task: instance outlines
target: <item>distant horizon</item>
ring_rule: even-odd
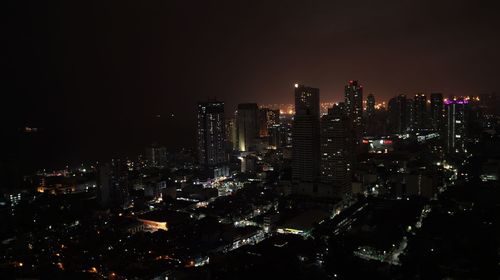
[[[78,139],[71,143],[71,150],[66,147],[64,151],[58,149],[57,145],[52,144],[58,137],[59,132],[56,127],[37,127],[40,131],[24,135],[25,138],[34,137],[42,138],[42,140],[38,139],[39,143],[35,140],[29,139],[24,142],[14,143],[19,150],[26,149],[31,150],[22,158],[26,159],[20,164],[26,166],[25,170],[62,169],[65,165],[75,166],[81,163],[93,163],[99,161],[107,161],[113,158],[137,157],[139,154],[143,154],[146,147],[152,143],[156,142],[164,146],[170,151],[176,151],[184,148],[191,149],[195,149],[195,142],[191,135],[194,135],[196,127],[195,117],[196,117],[195,111],[197,102],[193,104],[191,112],[183,112],[179,115],[172,117],[168,113],[151,116],[151,121],[159,123],[157,127],[148,126],[146,131],[142,130],[145,136],[144,138],[138,137],[133,141],[128,141],[124,140],[118,145],[108,145],[104,152],[101,148],[97,148],[94,152],[88,145],[85,138],[81,143]],[[164,135],[154,138],[152,135],[162,135],[162,132],[155,129],[161,130],[161,124],[176,127],[182,126],[184,132],[188,132],[173,139]],[[216,99],[219,101],[224,102],[226,119],[235,115],[232,114],[236,111],[237,104],[229,108],[228,104],[223,100]],[[26,127],[33,127],[29,125],[22,125],[10,130],[12,133],[22,135],[21,130]],[[286,103],[267,103],[251,102],[260,105],[289,105],[294,106],[294,102]],[[338,103],[334,101],[327,101],[321,99],[322,93],[320,87],[320,97],[321,103]],[[445,93],[434,91],[432,92],[424,93],[429,97],[431,93],[442,93],[443,97],[450,96]],[[184,123],[177,123],[176,119],[185,117]],[[293,102],[293,89],[291,86],[290,96]],[[64,132],[71,134],[76,132],[68,130]],[[376,102],[379,103],[376,93],[374,94]],[[364,101],[368,94],[364,92]],[[410,99],[413,94],[406,94]],[[48,159],[49,155],[54,158],[52,160]],[[386,102],[387,107],[388,99],[381,102]],[[108,144],[103,143],[103,147]],[[363,86],[365,84],[360,81]]]

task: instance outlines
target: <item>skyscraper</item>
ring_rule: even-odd
[[[293,124],[292,149],[292,180],[297,183],[304,182],[317,182],[319,175],[320,149],[319,114],[320,116],[319,89],[296,84],[295,87],[295,115]]]
[[[328,110],[328,114],[321,118],[321,146],[320,150],[321,158],[321,164],[320,168],[321,176],[321,182],[330,185],[334,196],[341,197],[350,192],[350,177],[348,160],[346,156],[347,152],[347,129],[345,116],[340,106],[334,106]]]
[[[462,98],[452,98],[444,100],[445,107],[446,123],[446,145],[448,153],[460,153],[465,151],[467,111],[469,100]]]
[[[362,123],[363,105],[363,87],[360,85],[358,85],[358,81],[351,80],[345,87],[345,97],[346,115],[352,123],[354,128],[361,127]]]
[[[237,142],[237,134],[236,119],[234,118],[230,118],[230,119],[226,121],[226,144],[230,150],[234,151],[238,150]]]
[[[443,125],[443,117],[444,113],[443,100],[443,95],[440,93],[432,93],[430,98],[431,100],[430,114],[432,127],[435,130],[441,130]]]
[[[413,105],[413,127],[416,131],[421,130],[427,127],[427,99],[425,94],[416,94],[414,98]]]
[[[109,163],[105,163],[99,167],[99,173],[97,178],[98,190],[97,196],[101,207],[115,209],[127,209],[130,205],[130,195],[128,185],[129,184],[128,177],[128,172],[126,163],[123,161],[118,159],[114,159]]]
[[[224,103],[216,101],[209,101],[207,102],[202,102],[198,103],[197,126],[198,153],[199,157],[198,157],[200,165],[208,168],[217,166],[218,165],[226,163],[225,137],[226,139],[225,128]]]
[[[269,130],[272,127],[277,124],[279,124],[279,119],[280,113],[278,108],[278,110],[274,110],[267,108],[260,108],[259,111],[259,136],[262,137],[267,137],[270,135]]]
[[[373,117],[373,116],[375,113],[375,98],[373,94],[369,94],[367,98],[367,107],[366,111],[369,118]]]
[[[388,106],[388,111],[389,115],[388,124],[390,132],[398,134],[403,134],[407,133],[407,131],[409,124],[410,118],[409,116],[411,112],[411,106],[408,106],[408,100],[405,95],[400,95],[391,99],[390,100]]]
[[[153,145],[147,147],[146,150],[145,155],[149,165],[155,167],[162,167],[166,165],[167,157],[167,152],[165,147],[161,146],[156,143],[151,144]]]
[[[238,143],[239,151],[243,152],[254,151],[256,147],[257,139],[259,135],[258,122],[258,115],[259,111],[256,103],[244,103],[244,104],[238,104],[237,117]]]

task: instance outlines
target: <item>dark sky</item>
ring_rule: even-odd
[[[33,154],[30,160],[40,165],[48,165],[108,158],[115,155],[133,154],[155,139],[171,148],[194,145],[195,103],[213,96],[226,102],[226,111],[232,111],[239,102],[292,102],[292,84],[297,81],[320,88],[322,100],[340,101],[346,80],[357,79],[365,86],[365,92],[384,100],[397,94],[438,91],[448,94],[470,94],[499,91],[500,9],[490,1],[385,0],[313,1],[189,1],[185,0],[141,1],[46,1],[14,1],[8,1],[3,18],[2,46],[6,46],[1,62],[7,73],[2,78],[2,120],[9,129],[27,125],[42,127],[43,131],[26,145]]]

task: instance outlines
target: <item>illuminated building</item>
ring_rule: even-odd
[[[455,98],[451,99],[444,99],[446,122],[446,143],[447,149],[449,153],[460,153],[465,151],[466,132],[467,110],[469,102],[467,99],[461,98]]]
[[[357,81],[351,80],[345,87],[345,95],[346,117],[350,120],[352,127],[356,132],[357,139],[355,140],[360,140],[362,135],[362,131],[361,130],[362,126],[363,108],[363,86],[359,85]]]
[[[146,213],[138,217],[138,221],[142,223],[145,231],[153,232],[159,230],[163,230],[167,231],[173,227],[179,227],[189,222],[189,214],[184,213],[180,212],[170,211],[163,211],[157,210],[159,211],[154,211]]]
[[[234,151],[238,150],[237,142],[238,144],[237,136],[237,132],[236,119],[232,118],[226,121],[226,142],[228,146],[228,148]]]
[[[166,165],[167,157],[167,152],[165,147],[160,146],[156,144],[154,144],[146,148],[145,156],[150,166],[157,167],[165,166]]]
[[[368,138],[364,138],[362,142],[364,145],[368,145],[368,152],[371,153],[386,153],[391,152],[394,150],[393,145],[393,140],[391,139],[380,139]]]
[[[427,99],[425,94],[416,94],[413,101],[413,128],[418,131],[423,129],[426,128],[427,124]]]
[[[346,157],[347,149],[346,120],[342,110],[339,106],[335,106],[329,109],[329,113],[321,118],[321,146],[320,150],[321,156],[320,178],[322,183],[331,185],[333,191],[332,193],[334,196],[341,197],[350,192],[350,174],[349,165]]]
[[[197,126],[198,157],[200,165],[206,168],[211,168],[226,163],[225,138],[226,138],[225,129],[224,102],[210,101],[208,102],[202,102],[198,103]]]
[[[256,103],[246,103],[238,105],[237,118],[238,144],[239,152],[244,152],[255,151],[256,147],[256,140],[258,137],[259,130],[258,129],[258,107]]]
[[[431,103],[430,108],[430,113],[432,128],[435,130],[439,130],[442,128],[443,122],[444,109],[443,104],[443,95],[440,93],[432,93],[430,98]]]
[[[367,98],[367,106],[366,111],[369,118],[373,117],[373,116],[375,113],[375,98],[373,94],[369,94]]]
[[[269,130],[271,127],[280,123],[279,121],[280,111],[278,110],[274,110],[267,108],[260,108],[259,111],[259,136],[262,137],[268,137],[269,135]]]
[[[292,141],[292,180],[297,183],[304,182],[316,182],[319,176],[320,148],[320,137],[319,116],[320,112],[319,99],[319,89],[297,84],[295,86],[295,109],[296,111],[293,124]]]
[[[279,124],[275,124],[277,125],[274,125],[268,129],[269,133],[269,145],[274,148],[279,148],[286,145],[286,139],[287,135],[286,134],[286,130],[283,125]]]

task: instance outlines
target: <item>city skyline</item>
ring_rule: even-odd
[[[365,94],[374,93],[381,102],[399,94],[413,94],[421,92],[438,92],[463,96],[500,91],[496,81],[500,42],[495,34],[499,21],[492,3],[463,1],[391,1],[378,5],[368,0],[340,3],[333,1],[288,1],[287,5],[276,3],[188,3],[184,1],[124,3],[88,2],[84,5],[73,3],[10,2],[8,7],[6,35],[1,39],[7,50],[3,55],[7,72],[3,89],[9,93],[7,109],[1,111],[2,126],[11,132],[26,126],[41,128],[47,140],[41,147],[62,162],[82,158],[90,160],[105,154],[107,158],[141,150],[145,144],[156,141],[178,148],[188,141],[194,147],[192,137],[181,139],[168,137],[166,130],[182,131],[187,136],[197,121],[191,113],[196,103],[214,97],[224,101],[229,109],[246,102],[269,103],[294,103],[288,92],[293,83],[309,84],[322,89],[322,101],[341,101],[346,80],[357,79],[365,85]],[[48,153],[42,153],[31,160],[47,164]],[[349,15],[356,10],[356,19]]]
[[[287,279],[292,280],[344,280],[497,279],[500,275],[500,69],[500,6],[493,1],[441,0],[317,0],[258,1],[253,0],[43,1],[7,1],[2,23],[2,60],[0,124],[0,216],[0,279],[221,280]]]

